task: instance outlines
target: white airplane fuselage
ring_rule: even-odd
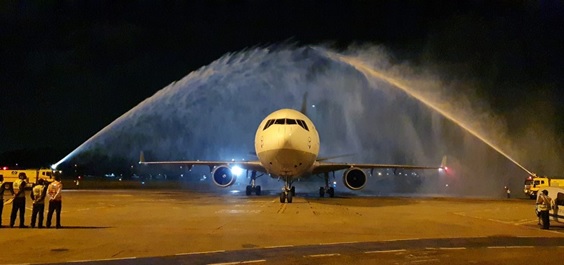
[[[310,171],[318,156],[320,143],[318,133],[312,121],[305,115],[298,111],[291,109],[280,109],[270,114],[260,123],[255,136],[255,151],[259,160],[269,174],[273,176],[289,178],[297,178]]]

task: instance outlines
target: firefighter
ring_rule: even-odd
[[[27,177],[25,173],[20,173],[17,180],[13,183],[13,187],[15,192],[14,198],[12,204],[12,208],[10,222],[10,227],[14,227],[15,220],[19,210],[19,219],[20,223],[19,228],[25,228],[24,222],[25,208],[26,200],[25,195],[25,191],[26,181]]]
[[[39,179],[37,185],[34,186],[31,193],[31,198],[33,202],[33,206],[31,222],[31,227],[34,228],[36,223],[36,218],[39,214],[38,224],[38,228],[43,228],[44,211],[45,209],[44,204],[45,198],[47,191],[48,186],[45,183],[43,179]]]
[[[542,229],[549,229],[550,225],[549,214],[549,208],[550,208],[552,204],[551,200],[552,200],[548,195],[548,190],[544,190],[538,194],[536,203],[540,214],[540,217],[542,221]]]
[[[56,211],[56,228],[61,228],[60,218],[60,214],[62,206],[62,196],[61,192],[63,187],[60,180],[60,176],[56,175],[55,177],[55,181],[51,183],[48,187],[49,203],[49,208],[46,223],[47,228],[51,227],[51,223],[53,212]]]

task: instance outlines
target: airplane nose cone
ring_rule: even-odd
[[[281,139],[281,144],[282,148],[287,149],[296,149],[297,147],[296,139],[290,134],[284,134],[282,138]]]

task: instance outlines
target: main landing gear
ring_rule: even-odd
[[[256,179],[261,176],[264,174],[262,174],[257,177],[256,175],[256,171],[252,171],[250,185],[247,185],[246,188],[246,195],[249,196],[254,192],[257,195],[261,195],[261,186],[259,185],[255,185]]]
[[[292,203],[293,199],[293,198],[295,195],[295,188],[293,185],[292,187],[293,181],[291,181],[289,177],[286,177],[285,180],[285,184],[280,195],[280,202],[283,203],[287,202],[288,203]]]
[[[333,187],[329,187],[329,174],[325,172],[324,177],[325,183],[325,187],[320,187],[319,192],[320,197],[324,197],[325,193],[327,193],[332,199],[334,196],[334,192],[335,192]]]
[[[327,193],[332,199],[334,196],[334,188],[332,187],[320,187],[319,192],[320,197],[325,197],[323,196]]]
[[[246,188],[246,195],[248,196],[252,195],[253,191],[256,195],[261,195],[261,186],[259,185],[253,187],[252,185],[247,185]]]

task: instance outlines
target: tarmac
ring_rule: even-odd
[[[467,264],[476,262],[482,264],[527,264],[538,261],[538,252],[561,257],[564,252],[564,224],[553,224],[550,230],[540,230],[534,212],[534,201],[525,199],[486,199],[419,197],[359,197],[352,195],[333,198],[319,198],[312,194],[298,193],[291,204],[281,204],[277,195],[247,196],[242,193],[218,189],[218,193],[174,190],[63,190],[62,229],[8,228],[11,205],[4,206],[0,236],[0,264],[88,263],[105,264],[240,264],[254,263],[265,264],[375,264],[415,264],[436,263]],[[28,201],[24,224],[29,225],[32,205]]]

